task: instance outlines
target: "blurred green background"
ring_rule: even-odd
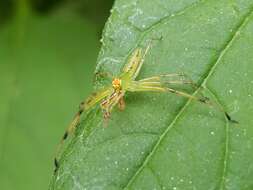
[[[92,82],[95,65],[100,45],[99,41],[103,27],[109,15],[109,11],[113,4],[113,0],[40,0],[0,0],[0,185],[2,190],[14,190],[47,189],[53,170],[53,156],[57,145],[60,139],[78,107],[79,102],[92,91]]]

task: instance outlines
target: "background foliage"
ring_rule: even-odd
[[[108,16],[113,1],[90,1],[35,0],[31,1],[19,0],[15,1],[7,0],[0,0],[0,7],[0,179],[1,189],[8,190],[18,189],[22,190],[47,189],[53,170],[53,155],[57,145],[78,106],[79,102],[91,91],[92,81],[92,73],[94,72],[96,59],[100,45],[99,40],[104,23]],[[94,15],[94,9],[98,11]]]

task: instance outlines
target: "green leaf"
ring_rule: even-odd
[[[214,108],[170,94],[140,93],[128,93],[126,99],[127,108],[122,112],[115,109],[107,128],[103,128],[102,114],[98,107],[85,116],[72,141],[64,153],[60,161],[60,168],[51,181],[50,189],[106,189],[110,190],[123,189],[159,189],[178,190],[195,189],[199,190],[210,189],[248,190],[253,189],[253,122],[252,118],[253,108],[253,5],[252,0],[199,1],[195,0],[152,1],[138,0],[116,0],[103,34],[103,45],[98,61],[97,72],[109,72],[117,76],[131,53],[137,47],[145,47],[150,39],[162,37],[161,41],[154,41],[152,48],[146,58],[142,69],[139,78],[151,76],[163,73],[172,73],[183,72],[187,74],[203,88],[203,93],[225,109],[233,118],[239,121],[239,125],[229,123],[225,118],[224,114]],[[107,79],[98,78],[97,87],[106,83]]]

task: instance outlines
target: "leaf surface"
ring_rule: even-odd
[[[229,0],[219,1],[201,0],[177,0],[168,1],[156,0],[148,2],[143,0],[116,0],[110,17],[105,28],[102,39],[103,45],[98,59],[97,72],[109,72],[115,75],[119,74],[132,51],[137,47],[145,47],[150,40],[162,37],[162,40],[154,42],[138,78],[142,78],[159,74],[184,72],[203,87],[203,93],[225,109],[235,119],[239,121],[239,125],[231,124],[225,119],[224,114],[208,106],[169,94],[143,93],[128,93],[126,99],[127,106],[124,112],[114,110],[108,128],[103,128],[101,112],[98,107],[85,116],[73,140],[66,150],[60,162],[60,168],[52,180],[50,189],[106,189],[110,190],[127,189],[157,189],[180,190],[195,189],[199,190],[210,189],[248,190],[253,189],[253,130],[252,126],[253,96],[253,2],[249,0]],[[98,88],[110,80],[100,77],[96,82]],[[198,90],[191,93],[197,94]]]

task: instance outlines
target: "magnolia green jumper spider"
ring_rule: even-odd
[[[197,86],[184,74],[176,74],[178,73],[171,74],[159,75],[146,78],[140,80],[136,80],[136,76],[137,77],[144,62],[145,57],[150,49],[151,45],[150,42],[144,51],[142,48],[136,48],[132,54],[130,58],[123,68],[121,74],[117,77],[113,79],[111,85],[100,90],[94,93],[84,101],[80,105],[79,110],[76,114],[73,120],[63,136],[60,144],[57,150],[58,155],[61,146],[68,136],[74,131],[76,127],[79,123],[81,114],[91,108],[99,102],[103,113],[103,117],[106,123],[107,122],[115,105],[119,105],[118,106],[120,110],[124,110],[125,107],[124,96],[126,92],[152,91],[155,92],[168,92],[194,100],[198,101],[202,103],[210,105],[215,105],[209,99],[203,96],[201,97],[197,97],[189,94],[185,92],[176,90],[172,88],[168,87],[168,84],[177,84],[181,85],[186,84],[192,85],[193,87]],[[223,112],[228,120],[232,122],[236,122],[220,107],[216,105],[219,110]],[[55,162],[56,170],[59,166],[57,156],[55,158]],[[184,80],[177,79],[175,81],[175,77],[180,77]]]

